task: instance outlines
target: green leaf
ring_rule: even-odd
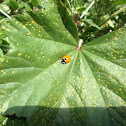
[[[125,5],[126,4],[126,0],[116,0],[115,3],[117,5],[121,5],[121,4]]]
[[[1,4],[0,5],[0,9],[9,14],[11,12],[10,8],[5,4],[3,3]]]
[[[2,41],[0,38],[0,46],[2,42]]]
[[[7,118],[5,117],[0,114],[0,124]]]
[[[1,3],[0,5],[0,9],[5,12],[9,14],[11,11],[9,7],[4,3]],[[5,17],[5,15],[0,12],[0,24],[2,21],[1,19],[4,19]]]
[[[19,7],[18,3],[19,5],[18,1],[14,0],[10,0],[8,1],[9,7],[10,5],[13,9],[17,10],[15,9],[18,9],[18,5]]]
[[[25,7],[25,10],[30,11],[31,11],[31,8],[29,4],[22,1],[19,5],[18,9],[23,9],[21,8]]]
[[[0,29],[0,38],[1,40],[5,38],[6,36],[6,35],[3,30]],[[1,43],[0,42],[0,44],[1,44]]]
[[[112,20],[108,20],[107,23],[108,23],[110,27],[114,28],[114,24],[113,24]]]
[[[5,126],[27,126],[27,125],[26,121],[22,120],[15,119],[13,120],[7,120],[7,123],[6,121]]]
[[[37,6],[35,7],[40,6],[44,3],[46,3],[46,0],[31,0],[31,4],[32,2],[33,6]]]
[[[31,2],[33,5],[34,6],[38,6],[39,5],[38,0],[31,0]]]
[[[1,51],[2,45],[3,40],[1,39],[3,39],[7,36],[6,35],[3,30],[0,30],[0,63],[3,62],[5,57],[2,50]]]
[[[78,7],[77,10],[77,12],[82,12],[86,10],[86,7]]]
[[[89,24],[94,27],[95,27],[100,30],[100,27],[94,23],[91,19],[83,19],[81,20]]]
[[[24,15],[19,15],[12,19],[2,24],[2,29],[4,29],[8,37],[8,43],[10,43],[10,49],[6,55],[6,59],[0,65],[0,111],[5,115],[11,115],[15,114],[17,118],[26,117],[26,121],[28,122],[28,126],[57,125],[66,126],[72,125],[87,126],[106,126],[111,125],[115,126],[120,125],[125,126],[126,122],[126,75],[126,54],[125,56],[126,48],[126,29],[123,28],[95,40],[82,47],[80,51],[76,50],[77,43],[74,38],[66,28],[62,22],[62,20],[54,3],[51,1],[48,5],[47,9],[40,12],[35,12],[24,13]],[[71,62],[67,64],[61,64],[61,57],[67,54],[71,56]]]
[[[2,50],[0,48],[0,63],[4,61],[5,57]]]
[[[78,35],[77,29],[71,15],[70,16],[66,8],[61,2],[61,0],[55,0],[56,5],[58,9],[58,11],[61,16],[63,22],[66,28],[72,35],[77,42],[79,40]]]

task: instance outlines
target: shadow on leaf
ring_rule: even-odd
[[[126,107],[123,106],[119,107],[91,107],[67,108],[57,108],[49,107],[31,106],[16,106],[7,110],[3,115],[9,118],[5,126],[47,126],[125,126],[126,124]]]

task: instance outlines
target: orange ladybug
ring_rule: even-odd
[[[69,63],[71,61],[71,57],[68,55],[66,55],[62,57],[61,63],[64,64]]]

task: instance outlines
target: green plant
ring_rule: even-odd
[[[35,11],[24,12],[23,14],[12,17],[12,20],[6,19],[1,25],[0,38],[1,36],[2,43],[9,43],[9,51],[3,55],[3,47],[0,53],[5,57],[1,60],[0,69],[0,114],[1,112],[0,121],[1,125],[11,126],[15,126],[19,125],[23,126],[60,125],[66,125],[103,126],[116,126],[118,125],[125,126],[126,122],[126,85],[125,87],[126,79],[126,64],[125,60],[126,44],[126,31],[125,27],[89,42],[78,48],[78,44],[79,39],[77,30],[71,16],[69,14],[63,4],[58,0],[54,2],[51,0],[46,5],[46,9]],[[67,54],[71,55],[71,62],[67,64],[62,64],[60,63],[62,56]]]
[[[111,0],[95,0],[95,2],[94,3],[94,5],[90,8],[89,12],[86,12],[86,11],[90,4],[92,0],[87,0],[87,3],[86,1],[78,0],[80,1],[74,0],[69,0],[71,1],[71,5],[68,10],[72,10],[70,11],[69,11],[72,16],[73,14],[73,18],[78,28],[79,33],[79,37],[83,39],[85,43],[89,42],[95,38],[99,37],[100,36],[104,35],[109,32],[112,31],[116,30],[121,27],[125,25],[126,15],[125,17],[126,11],[126,5],[125,7],[126,2],[125,1]],[[63,0],[65,5],[67,6],[68,4],[68,0]],[[84,12],[85,14],[86,15],[82,16]],[[118,15],[118,17],[116,20],[116,16]]]

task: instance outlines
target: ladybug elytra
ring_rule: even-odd
[[[71,61],[71,57],[68,55],[66,55],[62,57],[61,63],[64,64],[69,63]]]

